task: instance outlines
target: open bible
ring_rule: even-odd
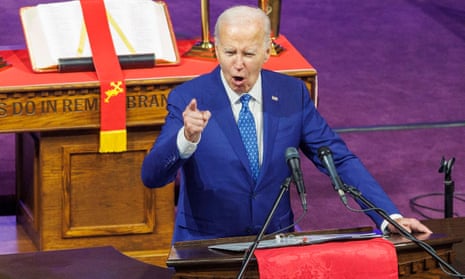
[[[92,53],[79,0],[64,2],[41,4],[35,6],[21,7],[20,12],[21,20],[33,71],[39,72],[58,71],[61,61],[74,60],[91,60]],[[169,65],[178,64],[180,60],[175,38],[167,6],[163,1],[141,0],[104,0],[108,22],[114,47],[118,57],[150,57],[155,60],[157,65]]]

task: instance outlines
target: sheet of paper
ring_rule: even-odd
[[[301,235],[297,236],[291,235],[281,237],[281,236],[274,238],[276,239],[263,240],[259,242],[258,248],[273,248],[290,246],[314,244],[335,241],[347,240],[366,239],[381,237],[382,236],[373,232],[368,233],[358,233],[336,234],[325,234],[305,235]],[[238,243],[230,243],[214,245],[209,246],[208,248],[213,249],[229,251],[233,251],[240,252],[245,251],[250,248],[253,242],[242,242]]]

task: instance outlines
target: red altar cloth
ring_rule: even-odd
[[[398,278],[398,267],[396,250],[392,243],[382,238],[374,238],[376,239],[351,241],[343,242],[332,242],[321,244],[268,249],[257,249],[254,253],[258,263],[260,278],[265,279],[280,279],[284,278],[293,279],[347,279],[351,278],[364,279],[393,279]]]
[[[33,72],[31,66],[27,50],[14,50],[0,51],[0,56],[13,66],[0,72],[0,87],[40,87],[58,84],[88,83],[99,82],[95,72],[53,73],[37,73]],[[138,69],[130,69],[122,70],[127,83],[133,80],[138,80],[174,78],[193,77],[206,73],[214,69],[217,65],[216,60],[205,60],[193,58],[182,57],[180,64],[171,66],[165,65],[152,68]],[[265,63],[264,68],[277,71],[287,71],[314,70],[313,66],[305,59],[285,37],[281,35],[276,41],[286,49],[281,55],[272,57]],[[190,49],[196,42],[196,40],[178,40],[177,43],[180,55],[182,55]]]

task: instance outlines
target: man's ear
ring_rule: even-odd
[[[267,62],[269,59],[271,55],[271,43],[267,48],[265,53],[265,57],[264,62]]]

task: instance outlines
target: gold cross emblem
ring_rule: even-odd
[[[123,89],[121,87],[122,82],[120,81],[116,82],[111,82],[110,85],[112,88],[106,91],[105,92],[106,97],[104,101],[105,103],[109,103],[110,102],[110,98],[118,95],[123,92]]]

